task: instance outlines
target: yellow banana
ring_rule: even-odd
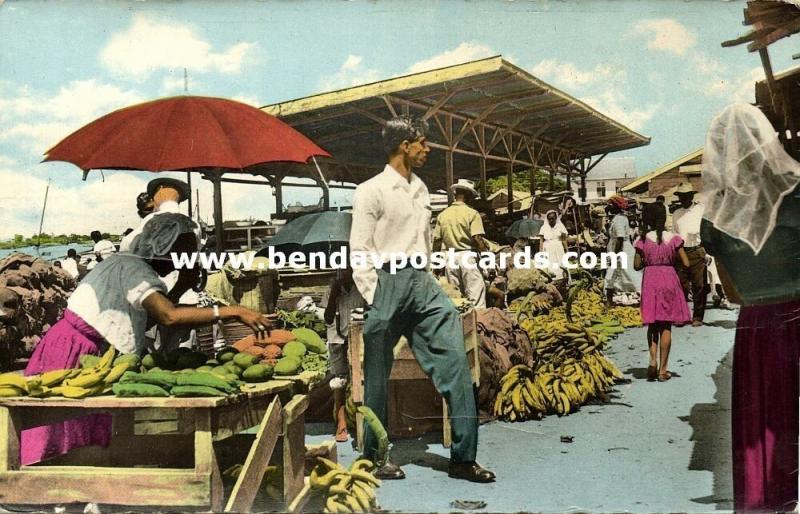
[[[103,355],[98,363],[95,367],[100,370],[107,372],[112,368],[114,359],[116,355],[116,350],[113,345],[109,345],[109,347]]]
[[[374,467],[374,463],[368,459],[358,459],[351,464],[350,468],[350,472],[358,470],[369,471]]]
[[[352,488],[352,492],[353,496],[357,499],[361,506],[365,511],[369,511],[372,505],[374,498],[374,494],[369,487],[363,487],[356,482],[354,482]]]
[[[68,386],[61,386],[61,394],[66,398],[73,398],[75,399],[82,398],[98,394],[102,392],[106,384],[101,384],[90,387]]]
[[[40,377],[42,386],[47,387],[52,387],[60,383],[68,377],[74,370],[70,369],[63,369],[61,370],[55,370],[42,373]]]
[[[326,501],[326,508],[329,512],[334,513],[349,513],[350,509],[345,505],[340,503],[336,500],[334,496],[329,496]]]
[[[341,474],[345,473],[345,471],[341,469],[331,469],[326,473],[322,475],[317,475],[317,481],[311,480],[310,482],[312,487],[316,489],[326,489],[331,486],[335,477]]]
[[[92,387],[102,382],[104,378],[108,373],[108,371],[100,370],[96,370],[90,367],[90,371],[81,374],[74,378],[68,379],[63,382],[63,385],[69,387],[74,387],[87,388]]]
[[[106,384],[112,384],[118,380],[130,367],[130,363],[121,363],[112,367],[102,380]]]
[[[358,470],[360,471],[355,471],[351,473],[353,478],[361,480],[369,483],[376,487],[380,487],[381,481],[376,478],[370,473],[364,471]]]
[[[360,503],[354,495],[348,494],[341,494],[337,496],[339,496],[339,500],[343,500],[352,512],[359,513],[365,512]]]
[[[26,378],[22,375],[18,373],[12,372],[0,374],[0,386],[12,386],[27,392],[28,386],[28,382]]]
[[[326,458],[322,457],[317,457],[317,460],[324,465],[330,470],[339,470],[343,471],[346,469],[338,463]]]
[[[12,397],[25,396],[26,392],[25,390],[16,387],[12,385],[0,385],[0,397],[5,398]]]

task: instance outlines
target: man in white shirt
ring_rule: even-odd
[[[71,277],[77,281],[80,274],[78,266],[78,259],[76,249],[70,248],[67,253],[67,257],[61,262],[62,267]]]
[[[431,256],[430,228],[431,210],[427,186],[411,171],[424,165],[430,150],[425,139],[426,123],[404,116],[390,119],[382,130],[383,144],[390,160],[382,172],[357,187],[353,201],[353,218],[350,241],[353,278],[368,307],[364,329],[364,376],[365,402],[387,427],[388,384],[394,358],[393,349],[401,335],[406,337],[418,362],[447,402],[451,416],[452,440],[449,476],[476,482],[492,482],[496,476],[476,463],[478,420],[471,375],[464,347],[461,319],[453,304],[430,273],[423,269],[417,269],[397,259],[399,253],[409,258],[416,253]],[[386,479],[401,479],[405,476],[400,467],[386,461],[380,463],[375,476]],[[377,439],[365,426],[365,458],[377,459]],[[395,254],[393,265],[385,264],[378,269],[368,256],[365,263],[356,258],[360,255],[379,254],[387,258]]]
[[[684,249],[689,259],[690,265],[688,269],[679,264],[675,266],[686,296],[691,292],[693,305],[692,326],[702,326],[708,291],[706,253],[701,244],[700,233],[700,224],[704,209],[702,204],[693,201],[696,192],[690,184],[685,182],[678,185],[675,195],[681,205],[673,214],[673,232],[679,235],[684,241]]]
[[[103,238],[101,232],[97,230],[91,232],[90,237],[94,243],[93,251],[96,258],[96,262],[100,262],[115,253],[116,253],[116,248],[110,240]]]

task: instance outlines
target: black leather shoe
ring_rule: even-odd
[[[403,470],[398,465],[388,462],[379,468],[373,473],[376,478],[383,480],[397,480],[405,478],[405,474]]]
[[[449,471],[448,475],[452,478],[468,480],[472,482],[485,483],[493,482],[495,479],[495,474],[474,461],[470,462],[451,462],[449,466]]]

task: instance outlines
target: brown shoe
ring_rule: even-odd
[[[383,480],[397,480],[405,478],[405,474],[403,470],[398,465],[388,462],[376,470],[373,474],[376,478]]]
[[[693,328],[694,327],[699,327],[703,325],[703,322],[700,320],[693,320],[691,324]]]
[[[494,482],[495,478],[495,474],[474,461],[470,462],[456,462],[450,461],[448,477],[467,480],[472,482],[485,483]]]

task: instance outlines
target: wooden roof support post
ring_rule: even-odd
[[[486,161],[485,157],[480,157],[479,160],[480,165],[481,195],[482,199],[486,199],[488,195],[488,188],[486,172]]]
[[[223,251],[223,239],[224,235],[223,226],[222,201],[221,184],[221,176],[222,174],[220,170],[213,170],[206,172],[206,177],[213,183],[213,213],[214,221],[215,243],[215,249],[219,252]]]
[[[451,187],[454,182],[454,152],[455,148],[453,146],[453,119],[451,116],[447,116],[446,121],[445,134],[447,141],[448,148],[446,151],[446,167],[445,171],[446,175],[446,183],[448,199],[448,204],[452,203],[454,199],[454,195]]]
[[[580,185],[579,194],[581,202],[586,202],[586,164],[585,166],[586,161],[583,159],[581,159],[579,172],[580,178]]]
[[[273,179],[273,188],[275,196],[276,206],[276,215],[280,217],[283,213],[282,194],[282,177],[279,175],[275,175]]]
[[[509,215],[513,214],[513,205],[514,201],[513,192],[513,173],[514,165],[513,159],[508,162],[507,179],[507,187],[508,201],[507,206]]]

